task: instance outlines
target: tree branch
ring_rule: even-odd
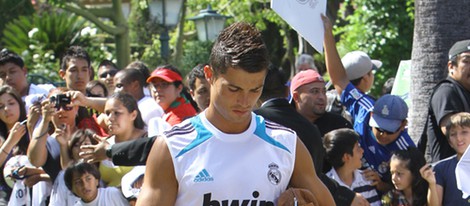
[[[99,20],[97,16],[90,12],[89,9],[83,9],[79,8],[76,6],[66,3],[68,4],[64,4],[63,8],[66,10],[74,13],[81,16],[95,24],[98,28],[102,29],[103,31],[112,35],[117,35],[121,34],[125,32],[125,28],[118,27],[114,26],[110,26],[105,24],[100,20]]]
[[[107,18],[111,19],[113,22],[115,17],[114,12],[112,8],[88,8],[87,10],[92,14],[98,17]]]

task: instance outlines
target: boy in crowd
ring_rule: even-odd
[[[462,112],[451,116],[449,121],[446,126],[446,136],[450,146],[456,151],[456,154],[446,159],[440,161],[433,167],[423,167],[420,171],[424,179],[426,179],[429,183],[428,205],[457,205],[461,206],[466,205],[470,205],[470,198],[462,199],[462,191],[457,188],[456,175],[456,166],[470,144],[470,113]]]
[[[362,167],[362,158],[364,150],[360,146],[358,141],[360,137],[354,130],[346,128],[334,130],[325,135],[323,142],[326,152],[326,158],[333,167],[330,171],[326,173],[327,176],[337,181],[341,185],[346,187],[355,192],[359,193],[367,199],[371,206],[381,206],[380,199],[375,188],[371,185],[371,181],[369,181],[364,178],[361,170],[358,169]]]
[[[74,165],[68,167],[65,172],[64,177],[65,183],[67,187],[72,193],[80,198],[80,201],[75,204],[79,206],[82,205],[104,205],[125,206],[129,205],[128,201],[124,197],[121,192],[121,191],[114,187],[99,188],[100,174],[97,168],[92,164],[81,162]]]

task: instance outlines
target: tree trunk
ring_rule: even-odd
[[[130,52],[129,32],[128,28],[124,33],[116,35],[115,38],[116,52],[117,66],[122,69],[126,67],[130,62]]]
[[[428,112],[429,100],[432,89],[437,82],[447,76],[447,70],[448,52],[450,48],[456,41],[464,39],[470,39],[470,18],[466,17],[470,8],[470,5],[467,0],[455,0],[451,1],[445,0],[415,0],[415,18],[413,42],[412,56],[411,85],[410,91],[411,105],[409,112],[409,133],[415,142],[419,140],[425,124]]]
[[[185,22],[187,21],[186,16],[187,4],[187,0],[184,0],[182,5],[181,12],[180,16],[181,14],[180,20],[178,26],[178,33],[174,55],[174,64],[178,66],[179,67],[181,67],[182,63],[181,61],[183,56],[183,44],[185,40],[184,34],[184,30]],[[179,69],[184,69],[188,71],[189,71],[190,68],[181,68]]]

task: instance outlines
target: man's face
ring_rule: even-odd
[[[210,102],[210,85],[206,79],[204,78],[196,78],[195,83],[195,89],[190,91],[190,93],[193,99],[197,104],[201,111],[202,111],[208,107]]]
[[[297,107],[300,114],[308,116],[312,118],[319,118],[325,113],[325,109],[327,104],[327,99],[325,86],[325,82],[315,82],[303,85],[296,90],[296,97],[294,97],[294,101],[297,103]]]
[[[10,62],[3,65],[0,65],[0,78],[3,82],[12,87],[18,92],[22,92],[28,85],[26,75],[27,73],[25,68],[21,68],[21,67],[13,63]]]
[[[214,112],[217,119],[217,121],[229,124],[250,122],[252,110],[259,98],[261,94],[266,74],[266,70],[255,73],[249,73],[241,69],[228,68],[225,74],[218,74],[218,77],[212,76],[210,84],[210,104],[209,109]]]
[[[464,52],[457,57],[457,65],[449,65],[449,70],[450,76],[462,85],[466,90],[470,91],[470,52]]]
[[[79,58],[71,58],[67,64],[67,67],[65,71],[61,70],[60,69],[59,74],[62,78],[66,82],[67,88],[74,90],[83,92],[86,90],[86,86],[89,81],[90,77],[90,68],[87,61],[85,59]]]
[[[118,74],[114,76],[114,81],[113,79],[114,85],[113,87],[115,88],[114,91],[116,93],[122,91],[127,92],[125,93],[129,93],[132,92],[128,90],[130,90],[129,85],[124,83],[123,81],[124,77],[123,75],[118,73]]]

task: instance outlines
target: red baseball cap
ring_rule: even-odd
[[[182,81],[182,78],[178,73],[166,68],[160,68],[162,69],[157,69],[152,72],[150,76],[147,80],[147,83],[149,83],[154,80],[152,79],[159,78],[160,78],[168,82]]]
[[[316,71],[311,69],[307,69],[309,70],[304,70],[296,74],[293,78],[290,85],[290,91],[292,95],[293,93],[293,92],[301,86],[303,86],[303,85],[315,82],[325,82],[321,75]]]

